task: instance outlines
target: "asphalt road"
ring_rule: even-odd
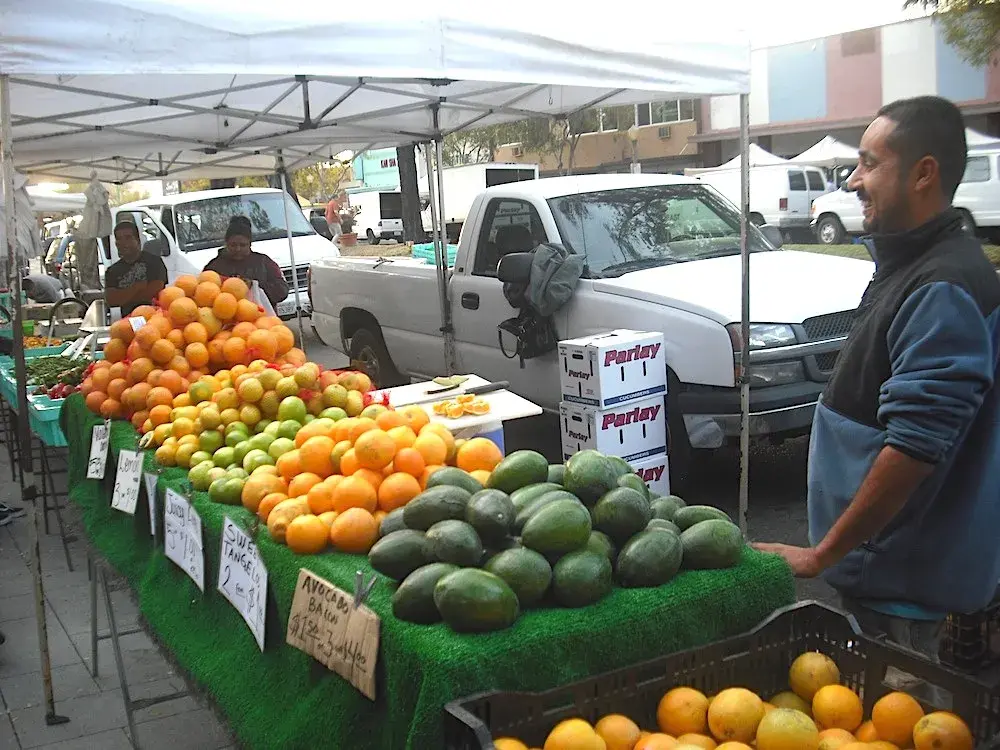
[[[807,544],[806,497],[806,472],[807,440],[803,438],[777,445],[763,444],[753,446],[751,451],[748,535],[752,541],[776,541],[794,544]],[[738,511],[739,471],[739,454],[737,449],[724,449],[697,457],[684,498],[689,504],[707,504],[721,508],[735,517]],[[506,450],[536,449],[554,462],[558,461],[561,449],[558,420],[553,414],[510,422],[505,429]],[[304,318],[306,352],[310,359],[326,367],[346,367],[349,363],[344,355],[321,343],[312,331],[310,321]],[[799,598],[834,602],[832,590],[819,580],[798,582]],[[298,327],[295,321],[290,321],[293,330]]]

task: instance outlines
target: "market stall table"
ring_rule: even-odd
[[[582,609],[543,609],[526,612],[509,630],[473,636],[454,634],[443,625],[421,626],[398,621],[391,615],[391,585],[381,576],[366,604],[382,618],[375,702],[369,700],[348,683],[305,654],[285,644],[287,618],[300,568],[304,567],[347,591],[353,591],[356,571],[372,572],[365,557],[335,553],[301,557],[271,540],[246,509],[212,503],[206,493],[195,492],[191,502],[201,517],[204,544],[205,594],[164,555],[161,541],[151,539],[143,500],[135,517],[113,510],[109,501],[115,475],[110,467],[102,481],[85,480],[92,427],[100,422],[76,395],[68,398],[61,418],[69,441],[71,498],[81,507],[88,537],[135,589],[140,607],[156,638],[219,705],[247,748],[355,748],[424,750],[443,748],[443,707],[448,701],[487,689],[539,690],[747,630],[776,608],[795,600],[792,573],[780,559],[747,549],[739,567],[725,571],[686,573],[660,589],[619,589],[593,607]],[[253,535],[268,569],[269,599],[266,642],[263,654],[237,611],[216,591],[221,529],[227,515]],[[107,466],[114,467],[119,450],[136,448],[138,436],[127,422],[113,422]],[[157,495],[162,500],[166,488],[186,492],[186,471],[171,467],[160,472]],[[151,454],[146,455],[146,471],[157,471]]]

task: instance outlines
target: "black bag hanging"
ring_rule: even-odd
[[[518,358],[521,369],[523,369],[525,360],[538,357],[556,349],[559,343],[552,316],[541,317],[529,307],[523,307],[517,316],[503,321],[498,325],[498,340],[501,351],[506,358],[511,359]],[[504,333],[514,336],[516,341],[514,352],[509,354],[503,342]]]

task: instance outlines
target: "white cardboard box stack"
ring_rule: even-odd
[[[654,493],[669,494],[666,413],[666,370],[662,333],[616,330],[559,343],[559,353],[562,400],[560,404],[563,455],[565,461],[579,450],[592,449],[627,460]]]

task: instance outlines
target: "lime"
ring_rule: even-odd
[[[275,461],[268,453],[263,450],[255,449],[247,453],[243,461],[243,469],[251,473],[258,467],[266,465],[273,465]]]
[[[276,437],[294,439],[296,435],[303,425],[301,421],[292,419],[287,419],[280,422]]]
[[[188,474],[188,479],[191,484],[192,488],[198,491],[204,491],[208,490],[211,483],[209,472],[214,468],[213,461],[209,460],[196,463],[190,470]]]
[[[268,454],[274,459],[276,460],[283,454],[295,449],[295,444],[292,439],[280,437],[274,440],[267,449]]]
[[[218,449],[213,456],[213,461],[216,467],[225,467],[233,463],[234,463],[234,448],[227,445],[228,446]]]
[[[276,421],[270,421],[263,431],[263,434],[267,434],[271,436],[276,438],[280,436],[279,431],[282,423],[275,420]]]
[[[274,391],[282,377],[278,370],[267,368],[260,372],[258,379],[265,391]]]
[[[235,446],[233,457],[233,462],[241,466],[245,457],[253,449],[249,440],[243,440]]]
[[[226,470],[226,476],[230,478],[246,479],[249,478],[249,473],[238,465],[234,465]]]
[[[226,476],[226,470],[222,467],[217,466],[213,466],[208,472],[209,484],[219,478]]]
[[[299,393],[300,388],[293,377],[284,377],[279,380],[274,389],[279,397],[283,399],[287,397],[295,396]]]
[[[347,413],[341,407],[329,407],[322,410],[319,415],[320,418],[330,419],[335,422],[347,418]]]
[[[270,435],[264,434],[258,434],[251,437],[248,442],[252,449],[262,450],[266,452],[268,448],[275,438]]]
[[[190,466],[194,467],[203,462],[213,463],[212,460],[213,451],[196,450],[190,459]]]
[[[278,419],[283,421],[288,420],[295,420],[300,423],[304,423],[307,412],[306,405],[302,399],[297,396],[289,396],[282,399],[278,411]]]
[[[264,394],[265,389],[258,378],[254,377],[249,377],[240,384],[237,390],[239,396],[242,401],[252,403],[258,402]]]
[[[251,427],[256,425],[261,420],[262,416],[260,409],[256,406],[252,404],[245,404],[239,411],[239,420]]]
[[[383,413],[384,413],[390,410],[382,404],[371,404],[363,409],[359,416],[362,418],[368,418],[373,420]]]
[[[199,435],[199,446],[200,450],[205,451],[211,454],[220,448],[225,444],[225,437],[223,433],[217,430],[206,430]]]
[[[259,434],[265,432],[268,425],[272,423],[273,420],[267,418],[259,420],[254,429],[254,432]]]
[[[315,416],[311,414],[307,414],[304,420],[304,424],[309,424],[315,420],[316,418]]]
[[[225,442],[226,446],[234,448],[239,444],[246,441],[248,437],[247,433],[240,431],[234,431],[226,435]]]
[[[224,431],[226,436],[235,431],[238,431],[248,435],[249,433],[249,429],[246,424],[237,421],[227,425]]]
[[[239,505],[241,501],[241,496],[244,483],[244,479],[225,477],[214,480],[210,485],[208,490],[211,500],[218,503],[230,505]]]
[[[322,393],[323,402],[326,407],[336,407],[342,409],[347,405],[347,397],[348,391],[342,386],[338,384],[333,384],[326,387]]]

